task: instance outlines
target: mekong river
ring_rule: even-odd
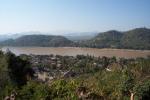
[[[72,47],[2,47],[2,51],[6,51],[8,49],[12,52],[17,55],[23,54],[27,54],[27,55],[31,54],[40,55],[51,55],[49,54],[60,55],[64,56],[66,55],[70,56],[83,55],[91,55],[96,57],[100,56],[100,57],[104,56],[109,57],[116,56],[117,58],[121,57],[128,58],[145,57],[148,57],[146,56],[150,55],[150,50],[137,50],[121,49],[110,49],[104,48],[104,49],[88,48]]]

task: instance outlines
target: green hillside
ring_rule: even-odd
[[[1,42],[1,45],[6,46],[46,46],[50,47],[63,46],[71,46],[73,42],[64,37],[60,36],[44,35],[26,35],[24,36],[23,36],[19,38],[13,40],[13,39],[8,40]]]
[[[138,28],[136,29],[135,29],[125,32],[123,38],[122,37],[121,41],[123,48],[138,49],[150,49],[150,29],[142,28]]]
[[[62,36],[46,35],[25,35],[19,38],[15,39],[11,39],[1,42],[0,43],[1,46],[39,46],[44,47],[42,46],[49,47],[56,47],[73,46],[83,47],[100,48],[113,48],[130,49],[141,49],[141,50],[145,49],[149,50],[150,48],[150,29],[144,28],[138,28],[124,32],[121,32],[113,30],[101,33],[98,34],[98,35],[91,39],[87,40],[82,40],[75,42],[72,41]]]
[[[100,33],[95,37],[94,38],[87,41],[81,42],[81,46],[100,48],[117,48],[134,49],[150,49],[150,29],[144,28],[136,28],[138,29],[134,29],[129,31],[123,32],[113,31],[109,31],[102,33]]]
[[[112,30],[114,31],[103,32],[105,33],[100,33],[94,38],[86,42],[89,43],[90,46],[93,47],[101,48],[112,47],[118,47],[118,46],[120,43],[120,38],[122,38],[123,34],[120,32],[116,31]]]

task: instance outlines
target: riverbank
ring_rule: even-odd
[[[150,50],[138,50],[122,49],[115,49],[105,48],[101,49],[93,48],[89,48],[73,47],[3,47],[2,50],[5,51],[8,49],[12,52],[16,54],[16,55],[25,54],[30,55],[28,54],[43,55],[49,55],[51,54],[56,55],[60,55],[64,56],[66,55],[70,56],[83,55],[89,55],[97,57],[101,56],[100,57],[104,56],[109,57],[110,57],[114,56],[118,58],[124,57],[125,58],[133,58],[142,57],[146,57],[150,55]]]

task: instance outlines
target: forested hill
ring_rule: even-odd
[[[16,39],[11,39],[1,42],[0,45],[5,46],[46,46],[50,47],[65,46],[70,46],[74,43],[73,42],[62,36],[45,35],[44,35],[25,35],[21,37]]]
[[[102,33],[100,33],[95,37],[87,41],[81,42],[82,44],[82,46],[90,47],[101,48],[117,48],[134,49],[150,49],[150,29],[144,28],[137,28],[132,30],[124,32],[114,31],[116,30],[109,31]]]
[[[100,33],[96,36],[95,37],[88,40],[84,40],[76,42],[74,42],[65,37],[61,36],[47,35],[25,35],[19,38],[15,39],[11,39],[1,42],[0,43],[1,46],[37,46],[56,47],[73,46],[84,47],[101,48],[113,48],[130,49],[141,49],[141,50],[145,49],[150,50],[150,29],[146,28],[138,28],[124,32],[121,32],[113,30],[101,33]]]
[[[125,32],[123,38],[121,40],[122,45],[124,48],[139,49],[150,49],[150,29],[144,28],[139,28]]]
[[[120,42],[121,37],[122,39],[123,34],[120,32],[113,30],[112,31],[104,32],[105,33],[100,33],[95,37],[87,41],[83,42],[85,46],[92,47],[100,48],[113,47],[119,47],[117,46],[121,44],[119,44]]]

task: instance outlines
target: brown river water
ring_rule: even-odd
[[[122,57],[127,58],[145,57],[147,57],[149,54],[150,56],[150,50],[136,50],[120,49],[111,49],[105,48],[103,49],[89,48],[72,47],[2,47],[2,51],[6,51],[8,49],[12,52],[17,55],[23,54],[27,54],[27,55],[31,54],[40,55],[50,55],[48,54],[60,55],[64,56],[66,55],[70,56],[83,55],[88,55],[86,54],[97,57],[100,56],[100,57],[104,56],[109,57],[116,56],[118,58]]]

